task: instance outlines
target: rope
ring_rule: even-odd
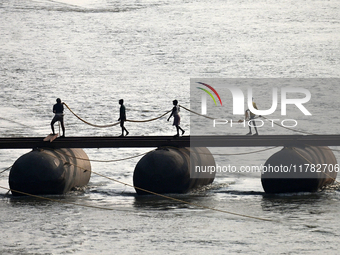
[[[119,124],[119,122],[111,124],[105,125],[96,125],[88,122],[83,119],[73,112],[69,106],[65,103],[63,103],[70,111],[73,115],[83,122],[91,126],[101,128],[111,127]]]
[[[75,158],[76,159],[93,162],[97,162],[108,163],[122,161],[131,159],[146,155],[148,153],[154,150],[150,150],[150,151],[140,154],[137,155],[124,158],[111,160],[98,160],[83,158],[76,157],[68,154],[64,153],[64,155]],[[213,155],[222,156],[226,155],[227,156],[231,156],[244,155],[256,153],[274,149],[279,147],[281,146],[274,146],[276,147],[272,147],[260,150],[250,152],[240,153],[230,154],[226,154],[210,153]],[[11,169],[12,166],[11,166],[0,172],[0,174],[1,174],[6,171],[10,169]],[[200,153],[198,154],[209,155],[208,153],[207,153]],[[177,146],[172,148],[176,148],[177,150]]]
[[[69,106],[65,103],[63,103],[70,111],[70,112],[80,120],[85,123],[94,127],[104,128],[109,127],[111,127],[119,124],[121,122],[112,123],[114,124],[102,125],[98,125],[90,123],[86,121],[73,112]],[[128,122],[137,122],[135,123],[148,122],[153,121],[161,118],[171,112],[171,110],[157,117],[151,119],[145,120],[125,120]],[[300,130],[285,127],[277,123],[273,122],[274,124],[278,126],[294,132],[305,133],[305,134],[316,135],[316,134]],[[182,108],[194,114],[210,119],[214,120],[215,118],[210,117],[205,115],[200,114],[185,107],[181,105],[178,105]],[[268,120],[266,117],[262,116],[260,116],[264,119]]]
[[[289,130],[296,132],[303,133],[311,135],[318,135],[316,134],[300,130],[290,128],[286,127],[283,126],[277,123],[273,122],[271,123],[274,123],[276,125],[286,129]],[[263,118],[267,120],[268,120],[266,117],[262,116],[261,117]]]
[[[212,155],[222,155],[231,156],[244,155],[256,153],[265,151],[273,149],[280,147],[282,146],[275,146],[273,147],[272,147],[260,150],[249,152],[242,153],[228,154],[218,154],[212,153]]]
[[[276,146],[268,148],[255,151],[249,152],[240,153],[228,154],[220,153],[222,154],[216,153],[203,153],[197,152],[199,153],[195,152],[196,153],[202,155],[209,155],[226,156],[233,156],[244,155],[256,153],[265,151],[273,149],[280,147],[282,146]],[[170,148],[178,150],[179,149],[178,147],[170,146],[165,146],[166,148]],[[150,153],[152,151],[151,149]]]
[[[157,193],[141,188],[135,186],[106,176],[90,170],[88,170],[78,166],[80,168],[91,172],[97,175],[108,179],[119,183],[148,193],[162,197],[168,199],[193,206],[202,208],[233,215],[243,217],[255,219],[265,221],[274,221],[274,220],[241,214],[227,211],[198,204],[189,202],[179,199],[171,197]],[[70,204],[78,206],[93,208],[105,210],[116,210],[114,209],[105,207],[101,207],[92,205],[81,204],[72,202],[68,202],[56,199],[49,198],[32,194],[0,186],[0,188],[13,192],[37,198],[66,204]],[[69,163],[73,165],[75,164]]]
[[[202,205],[185,201],[180,199],[175,198],[161,194],[138,187],[112,178],[98,173],[91,170],[87,169],[77,166],[81,169],[85,170],[97,175],[113,181],[124,185],[132,188],[136,189],[161,197],[174,201],[175,201],[193,206],[205,209],[207,209],[215,211],[233,215],[242,217],[255,219],[265,221],[274,221],[274,220],[262,218],[260,217],[246,215],[232,212],[215,208]],[[75,164],[68,162],[70,165],[74,165],[75,167]],[[102,209],[99,207],[94,207],[97,208]],[[38,196],[33,195],[37,198]],[[80,204],[76,204],[74,205],[78,205]],[[66,155],[65,153],[62,154]],[[0,188],[2,188],[1,185]]]
[[[179,105],[180,107],[190,112],[203,117],[214,120],[215,118],[210,117],[205,115],[200,114],[189,109],[181,105]]]
[[[295,132],[303,133],[311,135],[318,135],[316,134],[300,130],[290,128],[286,127],[283,126],[277,123],[273,122],[276,125],[281,127],[292,131]],[[181,105],[180,105],[182,108],[190,112],[203,117],[213,120],[217,118],[214,118],[204,115],[200,114],[185,107]],[[261,117],[263,118],[267,120],[269,120],[266,117],[262,116]]]
[[[211,207],[206,206],[199,204],[189,202],[179,199],[168,196],[154,192],[141,188],[135,186],[118,180],[112,178],[84,168],[77,166],[80,168],[91,172],[97,175],[108,179],[121,184],[155,195],[161,197],[182,203],[201,208],[215,211],[232,215],[248,218],[265,221],[274,221],[276,220],[269,219],[253,216],[237,213],[232,212]],[[29,196],[37,198],[65,204],[70,204],[84,207],[100,209],[105,210],[118,210],[116,209],[110,208],[91,205],[82,204],[55,199],[34,195],[29,193],[23,192],[0,186],[0,188],[10,191]],[[294,147],[292,147],[294,151],[308,162],[312,163],[297,151]],[[9,169],[10,167],[2,171],[1,173]],[[335,179],[329,176],[331,178],[336,182],[337,182]],[[274,149],[270,148],[264,150]],[[137,157],[136,155],[132,157]],[[64,155],[71,156],[66,154]],[[73,165],[75,164],[69,163]]]
[[[76,166],[82,169],[88,171],[97,175],[116,182],[148,193],[174,201],[175,201],[193,206],[202,208],[233,215],[243,217],[255,219],[265,221],[272,221],[274,220],[261,218],[259,217],[246,215],[232,212],[215,208],[210,207],[194,203],[189,202],[179,199],[168,196],[154,192],[123,182],[93,171],[82,167]],[[55,199],[48,198],[19,191],[7,188],[0,186],[0,187],[9,191],[17,192],[17,193],[34,197],[51,201],[80,206],[100,209],[109,210],[115,210],[115,209],[97,206],[80,204],[71,202],[67,202]],[[137,155],[121,159],[105,161],[99,160],[93,160],[75,157],[66,153],[61,153],[67,156],[77,159],[84,160],[100,162],[111,162],[125,160],[138,157],[146,154],[151,151]],[[235,154],[214,154],[217,155],[240,155],[254,153],[269,150],[277,147],[265,148],[267,149],[252,152]],[[1,173],[11,168],[10,166],[1,172]],[[75,166],[75,164],[68,162],[70,164]],[[54,154],[53,156],[57,158]]]
[[[77,157],[64,153],[64,155],[66,155],[70,157],[72,157],[76,159],[87,161],[96,162],[104,162],[102,163],[116,162],[130,159],[138,157],[145,155],[150,152],[152,151],[153,150],[140,154],[137,155],[124,158],[112,160],[93,160],[82,158]],[[4,173],[5,171],[10,170],[12,166],[9,167],[1,171],[0,174]]]
[[[73,202],[69,202],[62,200],[45,197],[28,193],[12,189],[6,187],[0,186],[0,188],[13,192],[15,192],[24,195],[41,199],[50,201],[55,202],[66,204],[68,204],[85,207],[100,209],[105,210],[118,210],[111,208],[103,207],[92,205],[81,204]]]
[[[171,200],[183,203],[197,207],[199,207],[205,209],[213,210],[215,211],[243,217],[250,218],[258,220],[267,221],[273,221],[275,220],[268,219],[252,216],[236,213],[210,207],[189,202],[179,199],[174,198],[160,194],[149,191],[139,188],[135,187],[136,188],[149,193],[160,196],[164,198],[171,199]],[[119,210],[111,208],[92,205],[81,204],[73,202],[69,202],[62,200],[49,198],[24,192],[0,186],[0,188],[13,192],[15,192],[24,195],[41,199],[59,203],[68,204],[85,207],[111,211],[115,210],[119,211]],[[126,183],[107,177],[98,173],[92,172],[93,173],[103,177],[118,182],[127,186],[134,187],[133,185],[130,185]]]
[[[102,163],[116,162],[130,159],[138,157],[145,155],[150,152],[154,150],[152,150],[141,154],[139,154],[137,155],[124,158],[112,160],[93,160],[85,158],[81,158],[66,154],[67,153],[63,153],[64,155],[77,159],[86,161],[95,162],[104,162]]]
[[[175,201],[193,206],[211,210],[224,213],[242,217],[255,219],[265,221],[274,221],[274,220],[262,218],[254,216],[251,216],[243,214],[236,213],[211,207],[205,206],[203,205],[190,202],[168,196],[154,192],[141,188],[135,186],[118,180],[112,178],[95,172],[94,171],[90,171],[93,173],[97,175],[119,183],[145,192],[174,201]]]
[[[207,118],[213,120],[217,119],[215,118],[204,115],[201,114],[191,110],[181,105],[179,106],[186,110],[190,112],[199,116]],[[237,122],[239,121],[234,121]]]
[[[152,119],[144,120],[125,120],[128,122],[148,122],[156,120],[161,118],[171,112],[173,110],[169,110],[169,111],[165,113],[158,117]]]
[[[304,156],[298,151],[297,151],[295,147],[292,147],[292,148],[300,157],[304,159],[311,165],[315,164],[312,162]],[[340,182],[339,182],[334,178],[327,173],[325,172],[323,172],[323,173],[335,182],[338,183],[340,183]]]
[[[10,169],[11,169],[12,166],[9,167],[0,172],[0,174],[1,174],[6,171]]]
[[[17,122],[6,118],[0,117],[0,121],[2,119],[3,120],[17,124],[24,127],[29,127],[30,129],[30,126]]]
[[[318,146],[320,149],[325,150],[329,150],[333,152],[334,151],[340,151],[339,149],[330,149],[329,147],[323,146]],[[312,145],[306,144],[307,146],[314,147]]]
[[[70,111],[73,115],[83,122],[89,125],[94,127],[103,128],[115,126],[119,124],[120,124],[120,122],[112,123],[114,124],[102,125],[98,125],[90,123],[86,121],[79,116],[71,110],[71,108],[65,103],[63,103]],[[145,120],[125,120],[128,122],[148,122],[153,121],[159,119],[163,117],[167,114],[171,112],[171,110],[165,113],[160,116],[151,119]]]

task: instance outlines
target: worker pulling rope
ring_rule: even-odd
[[[102,125],[98,125],[90,123],[83,119],[79,116],[73,111],[72,110],[66,103],[63,103],[70,111],[73,115],[83,122],[89,125],[94,127],[103,128],[112,127],[117,125],[121,123],[120,122],[112,123],[113,124]],[[171,110],[157,117],[151,119],[143,120],[125,120],[128,122],[148,122],[153,121],[159,119],[163,117],[169,113],[171,112]]]
[[[98,125],[90,123],[83,119],[79,116],[65,103],[63,103],[70,111],[73,115],[83,122],[94,127],[103,128],[115,126],[119,124],[121,123],[119,122],[118,122],[106,125]],[[172,111],[170,110],[165,113],[157,117],[151,119],[143,120],[125,120],[128,122],[137,122],[135,123],[149,122],[157,120],[163,117]],[[297,132],[312,135],[316,135],[316,134],[300,130],[285,127],[279,124],[274,122],[274,124],[278,126],[294,132]],[[195,114],[199,116],[213,120],[217,118],[215,118],[209,116],[203,115],[187,108],[181,105],[178,105],[182,108],[186,110],[191,113]],[[267,118],[263,116],[258,116],[261,118],[268,120]]]

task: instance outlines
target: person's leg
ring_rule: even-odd
[[[255,120],[253,118],[252,120],[252,124],[255,130],[255,134],[253,135],[258,135],[258,133]]]
[[[182,131],[182,135],[186,132],[179,126],[178,126],[181,131]]]
[[[120,123],[121,130],[122,132],[120,136],[123,136],[124,130],[124,121],[121,120]]]
[[[54,123],[52,121],[51,124],[52,134],[55,134],[54,125]]]
[[[122,136],[124,136],[124,130],[126,133],[126,137],[129,133],[127,129],[126,129],[124,125],[124,121],[121,121],[120,124],[122,131],[121,137]]]
[[[179,136],[179,127],[180,126],[176,125],[177,134],[174,136]]]
[[[252,134],[251,127],[251,120],[248,121],[249,133],[246,135],[251,135]]]
[[[258,133],[255,120],[253,120],[254,128],[256,133],[254,134],[257,135],[258,135]]]
[[[57,120],[56,121],[56,117],[54,117],[51,122],[51,125],[52,133],[55,134],[54,125]]]
[[[65,137],[65,130],[64,121],[62,120],[60,120],[62,130],[63,134],[62,136]]]
[[[124,125],[124,129],[126,133],[125,137],[126,136],[129,134],[129,133],[127,129],[126,129]]]

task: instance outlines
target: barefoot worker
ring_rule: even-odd
[[[122,130],[122,134],[119,136],[122,137],[124,136],[124,131],[126,131],[126,135],[125,135],[126,137],[129,133],[126,128],[125,129],[124,123],[126,120],[126,115],[125,106],[123,105],[124,101],[125,100],[121,99],[119,101],[120,106],[121,104],[120,111],[120,116],[118,120],[119,122],[120,120],[120,126]]]
[[[57,102],[53,107],[53,113],[55,113],[55,115],[51,122],[51,128],[54,136],[55,134],[54,126],[55,122],[59,121],[61,124],[62,129],[63,133],[62,137],[65,137],[65,133],[64,120],[64,116],[63,112],[64,110],[63,103],[62,103],[60,98],[57,98],[56,101]]]
[[[174,136],[177,137],[179,136],[179,130],[182,130],[182,135],[186,132],[179,126],[180,124],[180,118],[179,113],[180,109],[178,105],[178,101],[176,100],[174,100],[173,103],[174,106],[172,110],[171,114],[167,120],[168,122],[173,115],[174,119],[173,125],[176,126],[177,134]]]

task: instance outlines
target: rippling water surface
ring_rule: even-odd
[[[50,133],[51,110],[58,96],[83,118],[92,123],[107,124],[117,121],[119,108],[118,100],[124,97],[129,119],[151,119],[170,110],[175,97],[184,106],[190,107],[190,78],[339,78],[340,50],[339,2],[334,0],[326,1],[313,0],[309,1],[245,0],[150,1],[72,0],[54,1],[0,0],[0,111],[0,137],[43,136]],[[211,186],[185,194],[171,196],[185,201],[236,213],[274,220],[264,221],[201,208],[154,196],[138,197],[132,188],[94,174],[85,191],[72,192],[64,196],[50,196],[60,202],[23,197],[17,198],[7,194],[5,188],[0,190],[1,254],[152,254],[260,254],[338,254],[340,194],[337,187],[322,192],[272,196],[264,194],[258,173],[236,173],[232,174],[219,174]],[[108,163],[92,162],[93,171],[131,185],[134,168],[140,157],[128,160]],[[67,136],[103,136],[120,135],[119,127],[100,129],[85,125],[67,111],[65,116]],[[176,131],[165,118],[152,122],[126,125],[132,135],[172,135]],[[85,149],[90,159],[108,160],[121,159],[146,152],[150,149],[131,148],[127,149]],[[228,157],[216,156],[217,162],[239,165],[246,164],[261,165],[278,149],[274,149],[260,153]],[[17,158],[30,150],[0,150],[0,171],[11,166]],[[337,114],[332,114],[317,122],[319,126],[312,126],[313,132],[326,133],[328,123],[332,122],[331,133],[337,133]],[[336,85],[313,88],[314,93],[328,91],[337,94],[339,90]],[[182,127],[190,132],[189,112],[182,111]],[[8,170],[0,175],[0,186],[8,188]],[[227,153],[240,153],[252,151],[257,148],[230,148]],[[339,109],[338,101],[328,102],[333,109]]]

